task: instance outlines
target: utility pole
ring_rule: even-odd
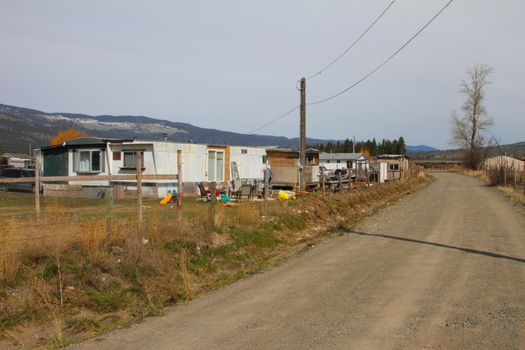
[[[300,156],[300,190],[303,191],[306,189],[306,79],[303,77],[300,82],[300,150],[299,148]]]
[[[40,162],[38,158],[36,158],[35,163],[35,176],[34,181],[35,179],[34,186],[34,193],[36,220],[40,219]]]
[[[177,203],[179,210],[182,206],[183,187],[182,170],[182,150],[178,149],[180,150],[177,150],[177,180],[178,188],[177,199]]]
[[[143,162],[142,157],[142,153],[140,150],[136,150],[136,156],[135,160],[136,170],[137,195],[136,201],[137,211],[137,221],[139,230],[141,230],[143,214],[142,216],[142,164]]]

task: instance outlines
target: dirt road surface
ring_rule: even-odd
[[[80,349],[396,349],[525,349],[525,213],[523,207],[514,204],[495,189],[486,187],[476,179],[454,174],[438,173],[436,182],[426,189],[407,197],[365,221],[353,230],[318,246],[278,267],[171,310],[165,316],[151,319],[130,328],[117,331],[80,345]]]

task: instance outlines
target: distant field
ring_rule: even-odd
[[[437,150],[435,151],[428,151],[412,152],[408,152],[408,154],[412,159],[417,160],[448,160],[453,161],[462,159],[462,150]],[[493,146],[489,148],[489,156],[501,155],[505,154],[516,158],[520,158],[525,156],[525,142],[521,142],[512,144],[497,146]]]

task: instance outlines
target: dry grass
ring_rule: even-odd
[[[190,298],[193,288],[193,284],[192,277],[188,269],[188,265],[190,254],[186,249],[182,249],[177,256],[177,262],[183,295],[184,298]]]
[[[521,172],[514,173],[513,171],[508,171],[508,169],[496,169],[491,172],[486,172],[483,170],[472,170],[461,168],[459,172],[468,176],[475,177],[492,186],[496,186],[501,191],[517,202],[525,203],[524,188],[525,173]],[[507,171],[507,181],[502,180],[504,179],[503,173]],[[514,176],[516,175],[516,183],[514,181]],[[504,187],[504,182],[508,185]]]
[[[52,323],[54,332],[53,342],[59,347],[63,347],[65,345],[63,333],[63,325],[62,320],[61,309],[62,305],[58,303],[55,297],[52,296],[47,289],[48,288],[43,278],[34,278],[31,282],[33,292],[36,296],[36,299],[41,308],[45,310],[48,316]]]
[[[160,314],[164,307],[226,284],[259,270],[302,242],[306,242],[346,222],[351,222],[370,214],[373,210],[429,182],[427,178],[418,176],[414,180],[325,197],[315,193],[293,201],[260,203],[244,203],[230,207],[186,200],[181,213],[177,209],[152,205],[145,211],[142,227],[138,227],[132,203],[115,210],[111,218],[107,218],[105,209],[86,211],[71,210],[57,200],[45,204],[40,220],[5,217],[0,228],[0,254],[2,283],[0,291],[0,334],[20,325],[43,320],[50,321],[54,326],[54,345],[61,346],[68,343],[70,337],[76,337],[79,329],[89,328],[91,333],[101,332],[148,316]],[[71,327],[64,329],[62,320],[70,320]]]
[[[21,264],[20,259],[23,248],[22,242],[18,240],[16,235],[11,232],[8,234],[2,235],[2,239],[0,242],[0,256],[3,280],[5,284],[10,285],[15,281]]]
[[[525,195],[522,189],[521,188],[515,189],[514,188],[509,186],[505,187],[503,186],[498,186],[497,188],[501,191],[503,192],[515,201],[525,204]]]

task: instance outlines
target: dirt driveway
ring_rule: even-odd
[[[354,230],[320,245],[278,267],[171,310],[166,316],[150,319],[129,329],[120,330],[81,345],[81,349],[397,349],[525,349],[525,212],[523,207],[515,205],[494,189],[483,186],[478,180],[461,175],[438,173],[436,182],[424,190],[409,196],[362,223]]]

